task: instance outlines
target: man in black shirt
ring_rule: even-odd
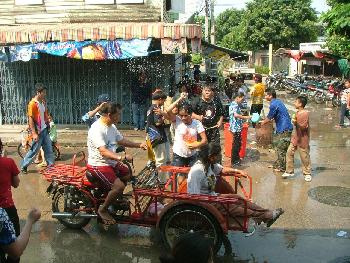
[[[192,105],[193,109],[192,118],[196,119],[201,121],[206,131],[206,134],[209,144],[217,144],[220,148],[220,134],[219,129],[221,128],[223,121],[223,115],[224,111],[223,106],[219,99],[214,99],[214,93],[213,88],[215,87],[211,84],[206,84],[202,91],[202,96],[197,98],[193,100]]]
[[[145,72],[141,71],[139,76],[138,79],[133,82],[131,86],[131,94],[132,108],[133,116],[134,130],[144,130],[145,126],[145,117],[146,107],[150,99],[151,95],[151,86],[146,76]]]

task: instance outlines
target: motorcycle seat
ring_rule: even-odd
[[[99,177],[93,175],[90,171],[86,171],[86,179],[88,180],[84,180],[84,185],[98,187],[96,188],[101,187],[104,185],[102,181]]]

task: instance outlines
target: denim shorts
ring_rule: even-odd
[[[194,165],[194,164],[198,159],[198,154],[196,153],[193,155],[189,157],[184,157],[180,156],[175,153],[173,153],[173,160],[172,164],[173,166],[182,167],[190,167]]]

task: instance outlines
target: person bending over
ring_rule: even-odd
[[[105,224],[114,224],[115,222],[112,216],[108,213],[107,208],[117,196],[122,195],[124,189],[126,184],[131,178],[128,167],[122,162],[123,157],[116,154],[117,144],[126,147],[147,149],[146,143],[136,143],[125,139],[115,126],[115,124],[119,122],[120,114],[122,108],[121,105],[115,103],[107,102],[100,108],[101,117],[94,123],[92,125],[88,133],[87,146],[88,144],[88,162],[87,169],[92,175],[98,177],[99,181],[103,182],[102,187],[109,191],[104,203],[99,207],[98,212],[99,215]],[[131,156],[126,156],[127,160],[131,160]]]
[[[188,185],[187,189],[189,194],[198,194],[221,195],[215,191],[217,179],[221,174],[230,173],[234,173],[239,176],[245,177],[246,173],[240,170],[227,167],[224,167],[218,163],[218,158],[221,149],[216,145],[210,145],[202,147],[199,159],[190,170],[188,176]],[[273,210],[263,208],[249,201],[245,201],[239,194],[225,194],[225,197],[231,197],[239,200],[236,204],[231,204],[228,210],[229,216],[237,220],[231,221],[230,219],[230,223],[234,224],[238,221],[241,224],[246,216],[251,217],[258,225],[262,222],[266,223],[269,228],[285,211],[281,208]],[[226,214],[227,212],[220,204],[213,204],[218,208],[221,213]],[[246,213],[245,210],[245,205],[247,205]]]

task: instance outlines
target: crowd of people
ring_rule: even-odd
[[[229,123],[233,138],[231,158],[231,166],[227,167],[222,166],[222,153],[220,137],[220,130],[223,124],[224,108],[217,93],[216,87],[209,81],[203,84],[188,85],[187,77],[181,82],[175,95],[171,97],[158,87],[152,92],[145,73],[141,72],[132,92],[134,130],[145,130],[146,142],[137,143],[127,139],[119,132],[116,126],[120,119],[121,105],[112,102],[108,94],[103,94],[98,97],[98,104],[96,108],[86,113],[82,118],[89,126],[87,142],[88,150],[88,160],[87,169],[104,183],[101,187],[105,188],[108,193],[107,197],[98,210],[98,214],[107,225],[116,223],[107,210],[114,198],[122,194],[130,177],[128,167],[121,162],[122,157],[115,152],[118,145],[152,151],[157,168],[166,164],[191,167],[187,177],[187,189],[188,194],[228,195],[243,201],[224,211],[239,220],[248,215],[258,224],[263,222],[270,226],[284,213],[282,208],[271,210],[245,200],[235,193],[221,193],[218,186],[220,175],[228,172],[244,177],[246,173],[236,168],[242,164],[239,154],[242,139],[241,134],[243,122],[249,121],[254,113],[261,115],[263,110],[263,100],[269,101],[269,111],[265,119],[255,124],[258,129],[270,122],[275,122],[275,143],[277,158],[272,167],[275,171],[282,172],[281,176],[285,178],[294,177],[294,154],[298,149],[302,163],[302,171],[306,182],[311,181],[309,112],[305,108],[308,98],[300,96],[295,99],[296,114],[291,118],[282,100],[278,99],[275,90],[266,89],[259,74],[254,75],[255,84],[249,92],[251,102],[250,115],[242,112],[248,97],[248,91],[238,86],[225,87],[225,91],[232,99],[229,109]],[[36,209],[31,210],[26,224],[21,232],[16,208],[12,198],[11,187],[18,188],[20,181],[18,175],[20,171],[12,159],[4,157],[0,154],[0,188],[0,243],[2,260],[7,256],[7,262],[18,262],[29,239],[31,226],[40,218],[40,212]],[[30,149],[21,163],[20,170],[27,174],[27,168],[33,161],[38,152],[42,149],[42,160],[49,166],[55,164],[50,133],[50,118],[45,100],[47,90],[43,84],[37,83],[35,95],[28,105],[28,123],[33,139]],[[341,117],[349,117],[350,101],[350,80],[344,82],[347,88],[342,97]],[[180,262],[173,256],[162,258],[162,262]],[[146,110],[147,93],[151,95],[151,106]],[[165,183],[168,175],[160,173],[160,183]],[[2,144],[0,139],[0,153],[2,152]],[[124,157],[131,160],[131,155]]]

